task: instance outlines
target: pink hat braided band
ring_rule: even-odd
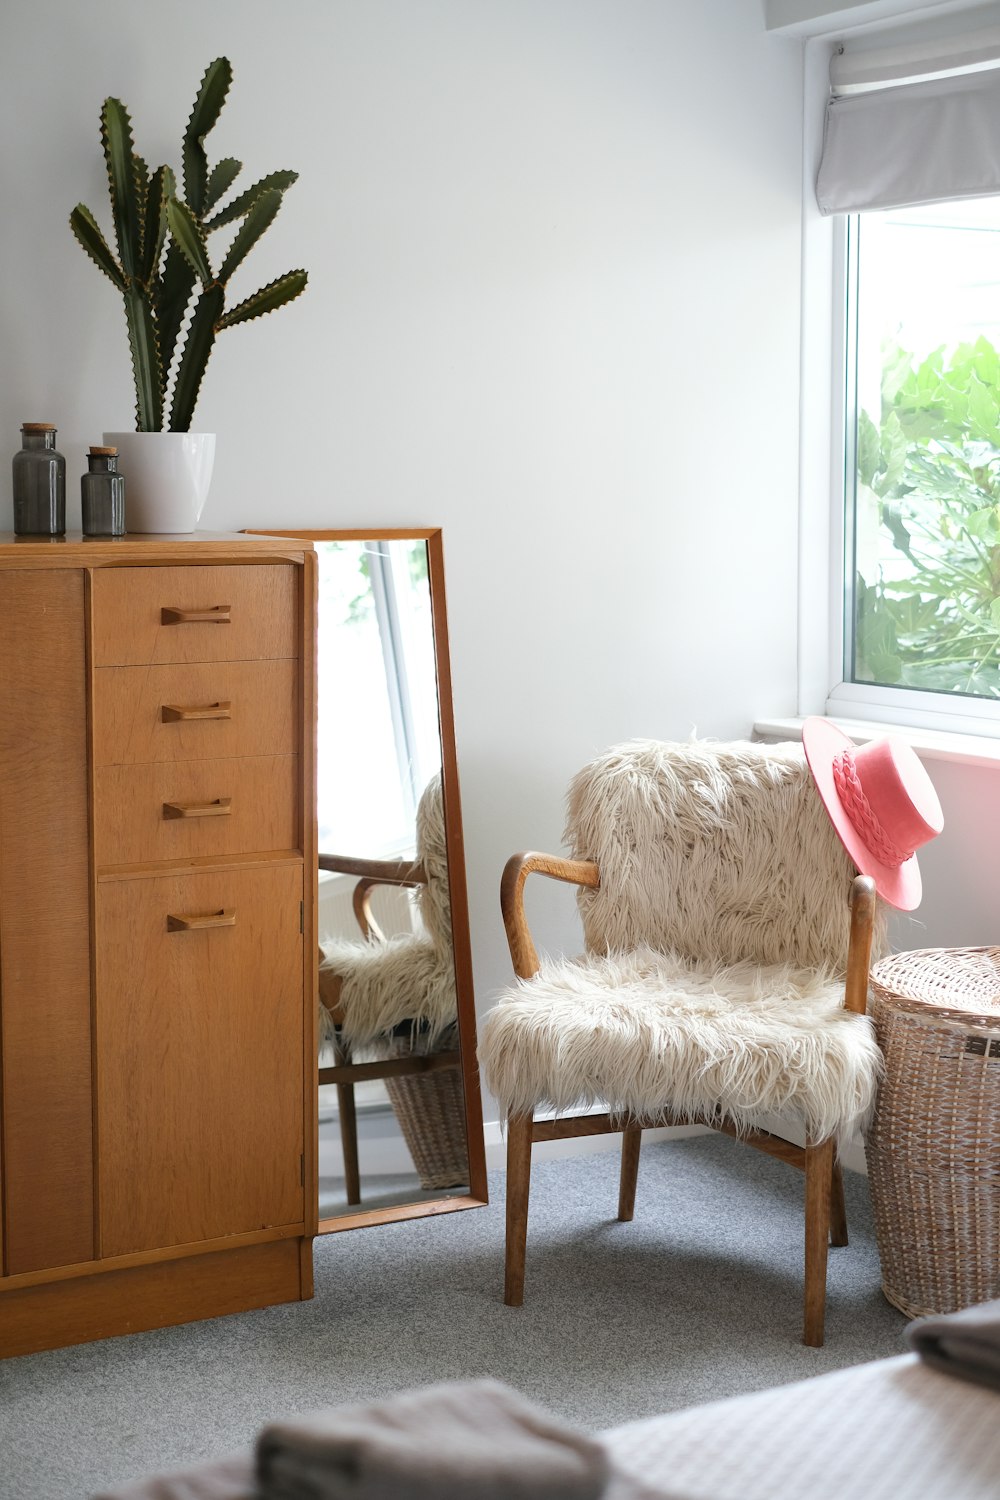
[[[872,808],[858,778],[852,750],[845,750],[833,759],[832,768],[837,793],[852,823],[865,840],[870,850],[885,867],[897,868],[911,858],[914,851],[901,849],[886,832]]]

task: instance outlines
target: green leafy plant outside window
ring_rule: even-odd
[[[880,419],[878,425],[864,409],[858,414],[855,555],[854,681],[1000,699],[1000,354],[986,338],[959,345],[947,358],[943,346],[920,361],[897,344],[883,346]]]

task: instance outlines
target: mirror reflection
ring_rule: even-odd
[[[468,1193],[469,1171],[457,1018],[456,988],[442,782],[442,754],[427,543],[423,539],[315,541],[319,561],[318,770],[320,991],[319,1152],[320,1220]]]

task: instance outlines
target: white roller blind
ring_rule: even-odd
[[[1000,68],[929,79],[832,97],[828,104],[823,152],[816,185],[817,201],[823,215],[900,207],[1000,193]]]

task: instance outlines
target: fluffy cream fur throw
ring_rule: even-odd
[[[580,772],[570,787],[567,838],[573,857],[598,862],[601,888],[579,895],[588,953],[583,959],[545,962],[538,976],[503,993],[481,1027],[480,1056],[488,1085],[510,1115],[548,1105],[562,1111],[601,1100],[616,1112],[651,1116],[666,1110],[707,1120],[720,1109],[742,1128],[775,1114],[801,1119],[817,1138],[848,1132],[870,1109],[881,1061],[868,1021],[841,1010],[849,926],[848,899],[854,869],[834,835],[798,746],[635,741],[614,748]]]
[[[321,1047],[336,1040],[325,1002],[329,997],[329,980],[336,976],[341,982],[339,996],[344,1018],[340,1038],[353,1056],[404,1022],[413,1021],[426,1027],[422,1050],[432,1050],[436,1041],[456,1021],[456,995],[453,959],[423,934],[408,934],[376,942],[329,941],[323,944],[319,978]]]
[[[642,947],[629,954],[547,963],[537,977],[507,992],[486,1020],[480,1052],[489,1086],[511,1116],[548,1106],[562,1113],[603,1100],[615,1111],[649,1118],[668,1108],[676,1114],[708,1120],[722,1104],[728,1120],[748,1128],[775,1114],[801,1120],[818,1139],[847,1132],[870,1111],[880,1058],[868,1021],[842,1010],[843,983],[823,971],[748,965],[713,968]]]
[[[798,745],[672,743],[638,740],[611,749],[579,773],[570,784],[566,836],[574,858],[596,860],[601,870],[601,890],[582,893],[580,905],[588,951],[627,951],[644,942],[657,949],[726,962],[790,963],[844,970],[849,929],[846,913],[854,867],[834,832]]]

